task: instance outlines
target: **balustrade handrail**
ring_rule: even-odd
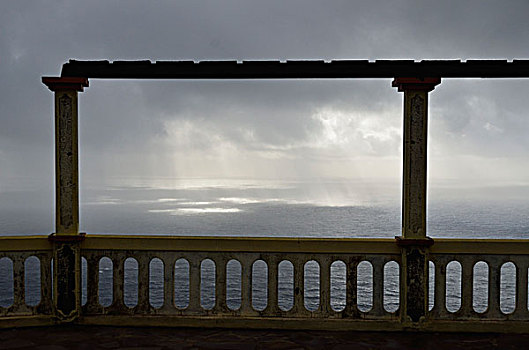
[[[204,236],[154,235],[87,234],[81,245],[81,249],[142,250],[188,251],[245,252],[279,252],[324,253],[369,253],[390,254],[401,253],[393,238],[335,238],[289,237],[266,237]],[[430,248],[430,254],[497,254],[501,255],[518,254],[529,254],[529,239],[528,239],[436,238],[434,243]],[[0,236],[0,252],[17,251],[48,250],[52,248],[48,235],[30,235],[28,236]]]
[[[376,238],[314,238],[302,237],[298,238],[280,237],[242,237],[172,236],[158,235],[154,236],[128,235],[88,235],[81,245],[81,249],[110,249],[125,250],[129,249],[142,250],[189,251],[238,252],[265,252],[278,253],[285,252],[296,253],[370,253],[393,254],[400,253],[394,239]]]
[[[0,236],[0,252],[23,251],[52,250],[52,245],[50,241],[48,235],[29,235],[25,236]]]

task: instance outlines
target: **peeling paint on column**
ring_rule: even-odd
[[[72,206],[75,202],[74,196],[76,192],[76,187],[74,164],[73,130],[72,119],[72,98],[64,92],[59,99],[58,132],[58,158],[60,171],[59,176],[60,204],[61,202],[60,215],[60,223],[65,228],[69,228],[74,222]]]
[[[77,235],[79,227],[78,189],[78,134],[77,129],[78,125],[77,116],[77,91],[73,90],[60,90],[55,92],[55,116],[56,178],[56,234]]]
[[[427,130],[425,127],[427,117],[425,111],[426,99],[417,94],[410,99],[409,123],[409,138],[408,142],[409,162],[409,172],[408,203],[405,207],[407,211],[406,217],[408,221],[408,225],[407,230],[411,231],[414,235],[420,235],[421,232],[425,232],[425,212],[426,208],[425,193],[420,189],[425,187],[426,177],[426,134]]]

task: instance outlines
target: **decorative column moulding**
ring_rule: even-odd
[[[434,90],[436,85],[441,84],[441,77],[412,78],[406,77],[398,77],[393,80],[392,85],[393,87],[397,87],[399,92],[403,92],[407,90],[415,90],[426,91],[428,92]]]
[[[66,90],[74,90],[80,92],[84,91],[84,87],[88,87],[89,83],[88,78],[70,77],[42,77],[42,81],[51,91]]]

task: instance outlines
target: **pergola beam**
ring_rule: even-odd
[[[322,60],[287,61],[157,61],[81,61],[71,60],[63,65],[61,77],[78,77],[108,79],[337,79],[360,78],[434,77],[449,78],[529,78],[529,60],[469,60],[465,61],[455,60],[425,60],[421,61],[405,60],[335,60],[326,62]]]

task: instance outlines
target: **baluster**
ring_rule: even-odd
[[[334,312],[331,308],[331,290],[330,269],[332,261],[330,256],[322,256],[317,261],[320,266],[320,287],[319,308],[318,312],[324,316],[328,316],[330,313]]]
[[[174,269],[176,260],[174,257],[166,255],[162,255],[162,259],[164,268],[164,302],[162,307],[160,311],[164,313],[173,313],[176,311],[175,304],[175,284],[174,279],[175,275],[175,271]]]
[[[242,315],[247,315],[255,313],[252,307],[252,265],[254,260],[251,256],[245,255],[241,255],[239,261],[241,264],[241,306],[240,310]]]
[[[192,313],[202,313],[203,310],[201,306],[201,272],[200,268],[201,258],[195,255],[188,255],[187,259],[189,263],[189,305],[187,309]]]
[[[94,253],[89,253],[86,257],[87,263],[87,302],[85,306],[86,312],[89,314],[95,314],[100,312],[101,308],[98,298],[99,288],[99,256]]]
[[[6,316],[8,312],[11,309],[8,307],[0,306],[0,317],[2,317]],[[0,259],[5,258],[5,257],[10,259],[10,261],[12,261],[11,257],[5,252],[0,251]],[[7,280],[9,280],[9,278],[7,274],[8,271],[6,269],[6,275],[2,276],[3,277]],[[1,292],[5,293],[8,291],[3,291]]]
[[[444,259],[437,259],[433,261],[435,266],[434,294],[434,307],[432,312],[436,317],[445,316],[449,313],[446,308],[446,267],[447,261]]]
[[[309,311],[305,308],[304,299],[304,265],[305,259],[301,256],[295,256],[292,261],[294,269],[294,305],[292,311],[295,316],[301,315],[306,313]]]
[[[215,301],[214,310],[218,313],[225,313],[229,312],[227,305],[227,293],[226,289],[227,283],[227,274],[226,270],[227,266],[227,259],[223,256],[214,256],[215,267],[216,268],[215,277]]]
[[[499,260],[495,259],[489,263],[489,307],[486,313],[488,318],[501,317],[502,314],[500,310],[500,284],[501,264]]]
[[[473,300],[472,302],[473,294],[473,265],[476,261],[476,259],[462,257],[459,261],[461,265],[462,270],[461,277],[462,278],[461,285],[461,306],[460,311],[463,315],[468,316],[473,312]]]
[[[268,300],[267,307],[264,311],[269,315],[276,315],[279,313],[278,298],[278,268],[279,260],[277,256],[273,255],[266,261],[268,268],[268,284],[267,282],[268,294],[267,292]]]
[[[517,259],[515,264],[516,266],[516,275],[517,279],[516,284],[516,307],[514,312],[516,318],[527,319],[529,313],[528,308],[528,270],[529,264],[526,259]]]
[[[124,285],[124,259],[123,255],[118,253],[114,253],[112,257],[113,275],[113,301],[110,307],[113,311],[122,311],[125,309],[124,302],[124,291],[123,293]]]
[[[352,317],[359,317],[359,311],[357,305],[357,285],[358,275],[357,270],[358,266],[358,262],[355,258],[351,258],[350,262],[346,266],[346,303],[344,311],[345,315]]]
[[[369,313],[376,316],[382,316],[385,312],[383,305],[383,300],[384,278],[384,260],[380,258],[375,258],[370,260],[373,267],[373,291],[372,289],[373,297],[373,306]]]
[[[149,291],[150,287],[149,278],[149,266],[150,258],[147,252],[142,252],[136,257],[135,257],[138,262],[138,304],[135,308],[136,313],[147,314],[151,308],[149,300]]]
[[[39,256],[41,263],[41,270],[40,268],[41,276],[41,301],[37,308],[38,313],[45,314],[50,314],[52,311],[52,307],[53,303],[51,289],[52,291],[51,282],[52,282],[51,275],[51,254],[46,253]]]
[[[13,264],[13,288],[14,296],[13,304],[10,309],[15,313],[22,312],[28,307],[25,304],[25,289],[24,282],[25,276],[24,261],[26,256],[21,253],[17,253],[11,257]]]

